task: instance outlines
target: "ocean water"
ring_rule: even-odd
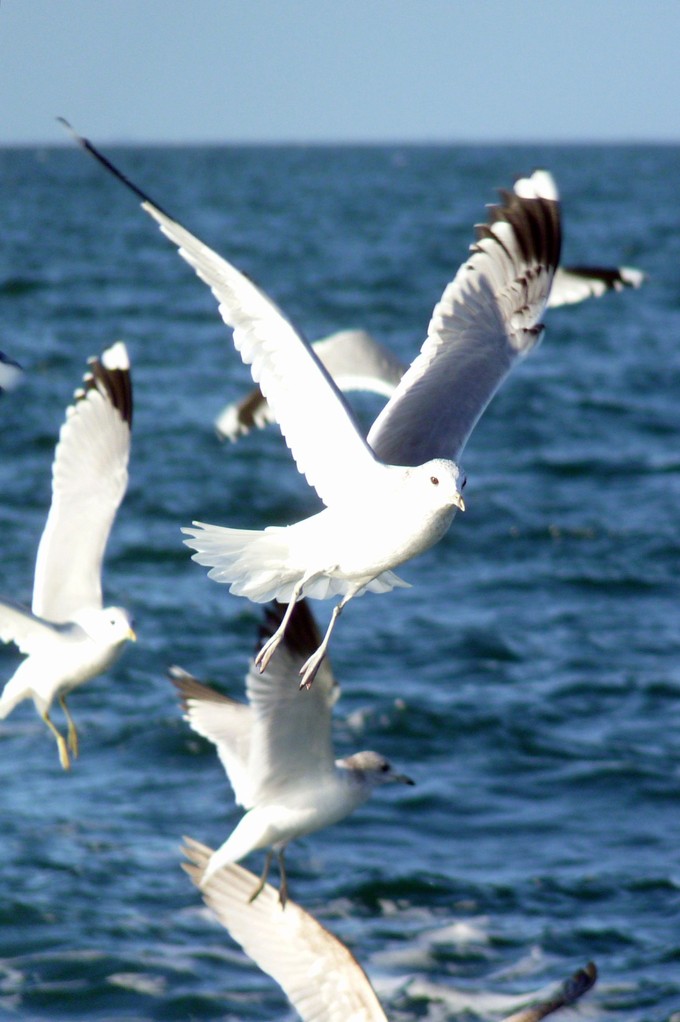
[[[423,341],[432,307],[455,272],[496,189],[539,164],[554,172],[564,201],[565,263],[634,264],[649,273],[644,288],[547,313],[545,340],[495,397],[464,452],[467,509],[437,548],[402,569],[414,588],[351,603],[337,627],[330,653],[343,690],[335,724],[338,754],[375,747],[417,781],[415,788],[381,792],[345,822],[292,845],[287,856],[291,896],[351,945],[395,1020],[488,1017],[488,994],[533,990],[594,958],[601,978],[581,1010],[586,1018],[658,1022],[680,1016],[680,419],[680,149],[673,147],[527,147],[307,147],[118,149],[110,153],[125,171],[183,223],[263,284],[311,339],[342,327],[364,327],[408,361]],[[226,447],[215,440],[212,419],[250,383],[209,294],[128,194],[80,151],[70,148],[0,151],[3,244],[0,250],[0,347],[28,370],[22,388],[0,400],[0,592],[30,604],[35,553],[50,499],[50,467],[59,425],[88,358],[122,337],[131,354],[136,402],[129,490],[113,529],[105,565],[106,600],[132,609],[140,639],[110,672],[72,695],[70,704],[81,734],[81,757],[68,775],[61,772],[52,740],[27,702],[0,725],[0,1018],[28,1020],[270,1020],[296,1017],[275,984],[248,961],[206,911],[180,866],[183,833],[217,847],[240,816],[213,750],[187,730],[165,671],[174,662],[240,698],[261,609],[228,594],[191,561],[178,530],[194,518],[244,527],[292,521],[317,507],[274,428]],[[19,663],[14,647],[0,647],[0,680]],[[380,404],[365,396],[357,405],[369,423]],[[476,1010],[456,1007],[460,990],[472,995]],[[258,873],[263,859],[254,855],[244,863]],[[312,605],[323,624],[330,607]]]

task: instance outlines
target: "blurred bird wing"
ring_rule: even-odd
[[[249,707],[230,698],[203,684],[181,668],[174,666],[169,669],[170,678],[180,694],[182,707],[187,721],[193,730],[216,746],[217,753],[232,786],[237,803],[248,809],[254,805],[255,788],[249,770],[249,763],[251,751],[253,715]]]
[[[363,330],[342,330],[314,343],[314,349],[325,367],[342,391],[369,391],[385,397],[390,397],[407,368],[390,350],[376,341],[371,334]]]
[[[327,657],[323,662],[311,689],[299,690],[299,672],[305,661],[319,646],[321,638],[307,601],[300,601],[295,605],[282,642],[262,674],[252,661],[246,680],[246,690],[253,717],[252,738],[249,771],[259,798],[269,800],[298,783],[304,784],[311,779],[319,780],[335,772],[331,730],[332,708],[340,693]],[[286,606],[274,603],[268,607],[260,638],[260,645],[276,630]]]
[[[381,345],[368,333],[362,330],[342,330],[313,343],[312,347],[324,366],[343,393],[354,391],[369,391],[385,397],[390,397],[406,368],[388,349]],[[220,437],[234,441],[240,436],[245,435],[254,427],[260,428],[275,420],[272,412],[258,387],[238,402],[225,407],[215,421],[215,427]]]
[[[582,996],[593,987],[597,978],[597,970],[593,962],[579,969],[564,981],[555,992],[539,1000],[534,1004],[507,1017],[501,1022],[538,1022],[555,1011],[572,1005]]]
[[[559,266],[556,272],[548,302],[549,308],[578,303],[591,297],[599,297],[611,290],[620,291],[626,288],[639,288],[646,278],[646,274],[641,270],[631,267],[619,267],[613,268],[589,266],[579,266],[567,267]]]
[[[57,634],[66,635],[69,629],[63,629],[43,620],[21,605],[7,599],[0,599],[0,640],[6,643],[13,642],[23,654],[29,655],[46,647],[53,641]],[[74,630],[81,634],[81,630],[75,626]]]
[[[101,359],[92,359],[82,389],[76,391],[74,404],[67,409],[65,421],[61,428],[53,465],[52,502],[37,554],[32,605],[35,614],[56,622],[67,622],[79,608],[102,608],[101,572],[103,556],[113,522],[127,486],[132,414],[132,393],[128,357],[124,344],[118,342],[102,354]]]
[[[308,913],[289,898],[283,909],[277,892],[268,883],[254,901],[249,901],[258,879],[240,865],[230,864],[217,871],[202,890],[203,898],[232,937],[258,966],[278,983],[304,1022],[387,1022],[385,1014],[365,973],[348,948]],[[184,852],[191,861],[182,866],[198,887],[212,851],[190,839],[185,839]]]

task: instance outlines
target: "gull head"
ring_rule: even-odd
[[[414,781],[405,775],[397,773],[387,759],[378,753],[371,751],[361,751],[343,759],[336,761],[336,765],[340,768],[350,771],[358,782],[371,788],[391,783],[399,783],[407,785],[415,785]]]
[[[136,641],[132,620],[127,610],[123,608],[114,606],[101,609],[93,608],[82,610],[74,615],[73,619],[89,636],[95,643],[110,646],[117,646],[127,641]]]
[[[416,498],[434,511],[456,509],[464,511],[465,506],[461,492],[465,484],[465,478],[455,462],[445,459],[433,459],[424,464],[404,469],[405,476],[408,481],[408,491],[418,494]]]

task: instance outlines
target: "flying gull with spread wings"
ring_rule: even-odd
[[[300,692],[294,681],[302,664],[318,645],[320,635],[306,600],[295,603],[279,654],[261,674],[252,661],[245,681],[248,704],[237,702],[202,684],[179,667],[171,667],[170,676],[179,691],[186,718],[191,728],[214,744],[238,801],[247,811],[226,842],[212,856],[205,873],[205,882],[225,863],[236,862],[256,850],[269,848],[261,881],[249,897],[254,899],[264,887],[273,853],[277,855],[281,872],[280,899],[285,904],[287,892],[284,852],[289,841],[338,822],[365,802],[376,787],[391,783],[414,784],[409,778],[394,771],[390,763],[377,752],[363,751],[337,761],[334,756],[331,732],[331,711],[341,692],[327,660],[321,665],[313,688]],[[266,612],[259,639],[267,638],[279,626],[285,607],[274,603]]]
[[[491,207],[488,223],[479,227],[469,255],[436,305],[423,346],[365,439],[346,401],[314,351],[276,305],[251,280],[171,218],[88,141],[75,134],[77,142],[139,197],[143,207],[215,295],[223,320],[232,329],[235,346],[268,401],[299,469],[326,506],[322,511],[293,525],[255,530],[226,528],[199,522],[184,530],[195,561],[210,568],[209,577],[229,585],[231,592],[262,603],[275,599],[289,605],[279,628],[259,652],[255,662],[263,670],[283,638],[294,603],[301,598],[329,599],[339,597],[320,645],[301,668],[301,686],[310,686],[325,654],[338,617],[351,599],[368,591],[382,593],[406,584],[392,569],[430,548],[447,532],[457,509],[463,510],[463,475],[457,463],[472,429],[513,365],[536,345],[544,331],[540,323],[560,256],[561,224],[557,191],[552,177],[543,170],[517,181],[512,191],[501,192],[501,204]]]
[[[132,415],[132,390],[128,356],[124,343],[118,342],[90,362],[83,387],[76,391],[74,404],[68,407],[55,452],[52,474],[52,502],[37,554],[31,610],[9,599],[0,599],[0,640],[14,643],[26,656],[4,688],[0,701],[0,719],[5,718],[23,699],[32,698],[37,710],[55,737],[62,767],[70,768],[70,754],[78,756],[78,733],[65,701],[68,692],[107,670],[120,655],[126,642],[135,638],[129,613],[121,607],[103,607],[101,580],[102,562],[112,524],[127,487]],[[57,698],[69,724],[66,741],[50,718],[50,708]]]

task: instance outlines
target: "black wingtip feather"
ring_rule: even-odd
[[[75,392],[76,401],[84,399],[91,390],[95,389],[104,394],[131,429],[133,414],[133,400],[132,381],[129,368],[107,368],[98,357],[88,359],[89,370],[84,377],[84,387]]]
[[[110,173],[132,192],[144,203],[148,203],[166,216],[173,219],[163,208],[133,182],[91,143],[89,139],[79,134],[65,118],[57,116],[57,119],[80,147],[88,153]]]
[[[553,199],[541,197],[527,198],[519,196],[513,191],[503,189],[499,191],[501,203],[490,207],[489,224],[504,221],[510,223],[513,228],[524,259],[528,261],[536,257],[546,265],[556,268],[559,263],[561,252],[561,227],[559,203]],[[482,237],[486,225],[482,225]]]

